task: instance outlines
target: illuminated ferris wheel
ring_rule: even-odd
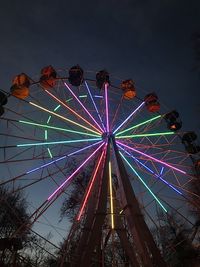
[[[1,91],[0,96],[1,101],[0,110],[1,159],[0,164],[3,176],[1,180],[0,186],[10,186],[14,192],[25,190],[30,200],[30,226],[37,230],[42,223],[47,227],[47,216],[49,228],[59,232],[55,212],[61,204],[66,194],[70,194],[70,186],[75,178],[92,167],[89,181],[78,212],[65,243],[66,250],[60,264],[63,264],[68,252],[74,245],[75,240],[79,240],[68,262],[73,262],[72,266],[94,266],[90,263],[99,258],[98,249],[100,245],[102,252],[108,243],[118,237],[133,266],[166,266],[149,229],[158,225],[157,215],[158,209],[167,214],[171,211],[175,212],[184,220],[192,224],[186,213],[187,207],[186,203],[195,204],[195,195],[191,190],[191,185],[196,178],[191,167],[191,154],[197,170],[200,166],[200,160],[194,158],[200,150],[196,143],[196,136],[194,132],[180,133],[182,124],[177,111],[164,110],[155,92],[142,95],[132,79],[122,80],[114,78],[105,70],[97,72],[83,72],[82,68],[78,65],[68,69],[56,70],[51,66],[43,68],[40,76],[31,78],[23,73],[14,78],[10,93]],[[19,236],[23,231],[25,225],[21,225],[14,235]],[[60,236],[67,237],[66,229],[65,234],[61,231]]]

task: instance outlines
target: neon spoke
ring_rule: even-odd
[[[109,115],[108,100],[108,85],[109,84],[105,83],[105,97],[106,111],[106,129],[108,133],[110,131],[109,120]]]
[[[124,151],[124,152],[132,158],[142,166],[156,177],[158,178],[164,183],[176,192],[181,195],[183,195],[182,192],[181,192],[168,182],[164,179],[161,176],[163,172],[164,168],[163,166],[159,175],[157,174],[151,169],[147,166],[132,155],[127,151],[120,146],[119,145],[117,146],[121,148],[120,149]]]
[[[118,141],[116,142],[121,145],[122,145],[122,146],[127,148],[140,154],[148,158],[152,159],[152,160],[160,163],[168,167],[181,173],[186,174],[186,172],[179,169],[165,162],[151,156],[138,150],[124,144]]]
[[[114,229],[114,213],[113,202],[113,198],[112,183],[112,172],[111,167],[111,163],[109,160],[109,181],[110,197],[110,203],[111,219],[111,228]]]
[[[84,118],[75,111],[65,103],[58,98],[47,90],[45,90],[46,92],[47,93],[58,102],[69,110],[78,117],[82,120],[88,124],[98,132],[101,133],[97,128]]]
[[[124,136],[116,136],[116,139],[135,138],[146,137],[157,136],[168,135],[172,135],[176,133],[173,132],[161,132],[159,133],[142,134],[136,134]]]
[[[86,81],[85,82],[86,87],[88,91],[88,92],[93,104],[99,118],[101,122],[101,124],[103,128],[104,132],[106,130],[101,117],[95,102],[93,98],[92,94],[88,85]]]
[[[76,151],[69,154],[67,155],[70,156],[71,156],[83,151],[96,145],[101,143],[103,141],[98,141],[100,142],[97,142],[93,144],[87,146]]]
[[[26,172],[26,174],[29,174],[36,171],[46,167],[52,164],[61,160],[65,159],[67,156],[66,155],[62,157],[47,163],[38,167]]]
[[[47,148],[50,158],[53,158],[52,154],[49,148]]]
[[[59,141],[49,142],[34,143],[26,144],[19,144],[15,146],[19,147],[35,146],[51,145],[60,144],[80,143],[78,142],[90,142],[99,140],[102,138],[94,138],[90,139],[86,139],[70,140]]]
[[[163,173],[164,169],[164,167],[162,167],[160,173],[160,177]]]
[[[66,121],[78,126],[87,130],[96,134],[97,134],[99,133],[91,129],[76,122],[66,118],[67,117],[65,117],[54,112],[47,109],[32,102],[30,102],[28,103],[36,107],[49,113]]]
[[[96,154],[105,143],[103,143],[87,158],[70,176],[54,191],[48,198],[48,202],[49,201],[60,191],[61,191],[61,190],[65,185],[71,181],[71,180],[84,165]]]
[[[68,89],[73,96],[78,102],[90,117],[93,121],[98,127],[100,130],[102,134],[103,132],[103,130],[91,114],[88,110],[78,98],[67,84],[67,83],[64,82],[64,84]]]
[[[35,123],[27,121],[19,120],[20,123],[31,125],[37,126],[50,129],[57,130],[61,131],[74,133],[82,135],[92,136],[99,137],[99,135],[91,134],[84,132],[76,131],[63,128],[51,126],[44,124]]]
[[[116,132],[116,136],[121,135],[121,134],[136,128],[140,126],[144,125],[157,119],[161,117],[161,115],[159,115],[155,117],[150,119],[138,124],[133,126],[129,128],[124,130],[117,133]]]
[[[91,191],[95,180],[97,175],[97,173],[98,171],[103,158],[104,153],[105,155],[105,149],[102,153],[97,165],[91,181],[87,192],[86,193],[86,194],[84,198],[82,206],[78,214],[77,219],[79,221],[82,215],[83,211],[85,207]]]
[[[142,106],[146,103],[143,101],[129,116],[114,130],[113,134],[115,134],[128,120],[142,107],[144,107]]]
[[[135,174],[145,187],[157,202],[163,210],[167,213],[167,210],[163,205],[158,198],[147,185],[137,172],[132,166],[129,162],[121,152],[119,152],[122,157],[127,164]]]
[[[29,174],[36,171],[46,167],[54,163],[64,159],[71,156],[83,151],[96,145],[102,143],[102,141],[100,141],[98,142],[93,144],[85,147],[81,149],[77,150],[74,152],[67,155],[65,155],[57,159],[52,161],[40,166],[35,168],[31,170],[26,172],[24,175]]]

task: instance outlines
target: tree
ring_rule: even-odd
[[[78,209],[82,200],[88,184],[89,180],[91,176],[92,170],[92,166],[89,166],[87,170],[82,172],[76,177],[74,179],[71,183],[71,184],[68,191],[71,193],[69,194],[67,194],[62,204],[61,211],[61,221],[65,216],[71,223],[74,219],[78,211]]]
[[[163,256],[170,267],[197,267],[200,259],[200,252],[198,248],[196,248],[192,242],[191,236],[192,234],[192,229],[190,228],[184,223],[181,220],[175,213],[173,213],[166,215],[161,212],[158,213],[158,218],[160,222],[160,226],[158,229],[154,229],[155,237],[159,247],[160,247],[163,254]]]
[[[0,210],[0,251],[0,258],[2,266],[10,266],[11,262],[15,262],[17,258],[17,251],[22,249],[29,241],[30,235],[30,229],[24,229],[23,234],[20,235],[20,238],[13,235],[18,228],[23,224],[27,224],[28,226],[29,220],[29,216],[27,212],[27,202],[24,196],[22,191],[14,192],[7,187],[1,185],[0,190],[0,203],[1,201]]]

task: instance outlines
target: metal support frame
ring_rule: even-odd
[[[71,267],[93,266],[94,262],[93,261],[95,257],[99,260],[95,261],[95,266],[104,267],[104,260],[101,260],[103,251],[104,244],[101,243],[103,230],[103,226],[107,212],[107,211],[109,176],[109,166],[111,145],[113,150],[118,168],[119,178],[119,183],[120,185],[118,189],[113,188],[114,196],[114,207],[126,207],[123,212],[123,217],[116,213],[114,214],[115,224],[115,228],[110,230],[109,232],[116,231],[122,246],[129,259],[131,266],[138,267],[167,267],[156,245],[151,233],[146,224],[142,214],[137,200],[128,177],[124,164],[118,150],[114,137],[108,135],[108,141],[106,150],[105,161],[98,179],[95,182],[95,188],[92,194],[91,199],[88,204],[87,210],[84,221],[83,226],[77,248],[74,254],[76,257],[70,265]],[[128,226],[128,230],[131,235],[131,242],[126,227],[121,217],[125,218]],[[108,237],[103,241],[107,243],[112,233],[108,233]]]
[[[142,214],[137,200],[128,177],[126,170],[119,152],[114,138],[112,138],[113,147],[115,154],[117,163],[120,176],[120,181],[121,185],[119,187],[121,202],[124,207],[127,206],[127,209],[124,210],[125,215],[133,238],[135,238],[139,246],[140,254],[141,261],[145,267],[157,266],[158,267],[163,267],[167,266],[162,258],[159,250],[157,247],[150,231],[146,224]]]

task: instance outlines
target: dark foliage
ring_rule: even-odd
[[[61,220],[65,217],[71,221],[71,223],[74,219],[78,211],[78,209],[81,203],[85,192],[92,173],[92,166],[91,166],[87,168],[87,170],[82,171],[72,182],[68,191],[69,193],[66,197],[62,204],[61,211]]]
[[[27,211],[27,202],[21,191],[14,193],[9,189],[5,187],[0,187],[0,203],[1,201],[0,210],[0,238],[10,237],[21,225],[25,223],[28,225],[29,221],[29,217]],[[29,229],[24,229],[23,234],[23,235],[27,235],[29,231],[27,230]]]
[[[198,248],[192,241],[193,241],[191,237],[194,229],[190,228],[177,217],[176,214],[164,215],[161,211],[158,215],[160,223],[160,228],[155,230],[156,234],[155,234],[157,242],[160,247],[164,257],[166,261],[170,267],[196,267],[200,259],[200,252]]]

